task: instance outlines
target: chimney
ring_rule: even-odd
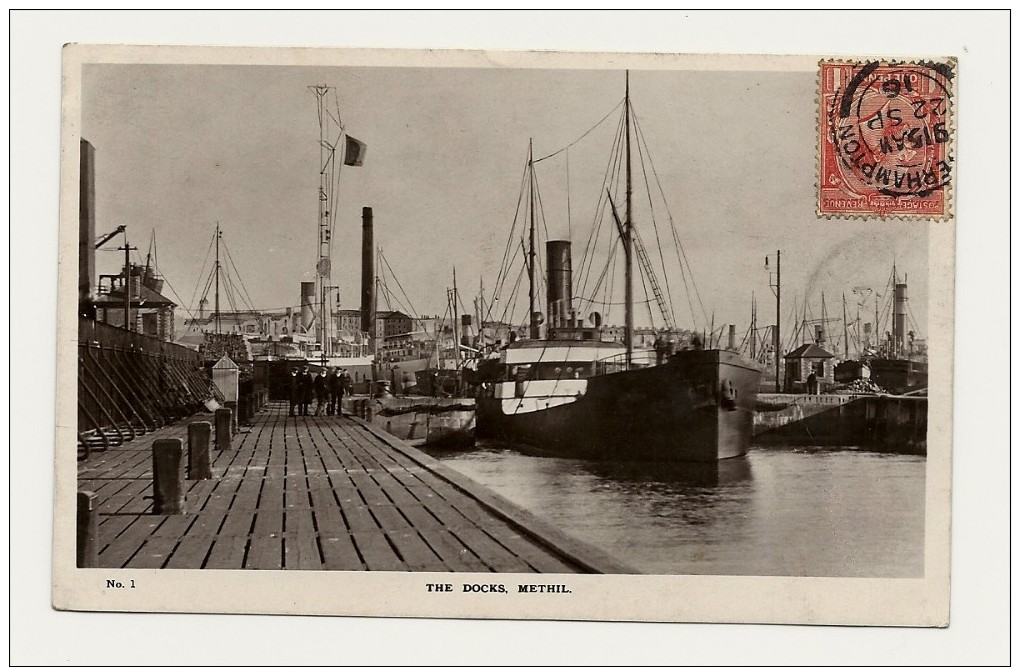
[[[572,285],[571,245],[570,241],[559,240],[546,242],[547,262],[547,283],[548,287],[547,308],[548,327],[553,328],[565,327],[575,322],[571,312],[572,302]]]
[[[472,316],[471,314],[461,314],[461,345],[466,346],[471,346],[471,341]]]
[[[727,349],[732,350],[736,350],[736,328],[734,324],[730,324],[728,328],[728,344]]]
[[[307,331],[311,327],[313,320],[313,308],[315,293],[315,282],[301,282],[300,288],[301,320],[301,327]]]
[[[894,289],[894,303],[893,332],[894,354],[902,354],[905,348],[906,323],[907,283],[897,283]]]
[[[815,341],[818,345],[823,346],[826,342],[826,336],[825,331],[823,326],[819,324],[815,324]]]
[[[376,319],[374,258],[375,251],[374,246],[373,212],[371,207],[363,207],[362,213],[363,223],[362,263],[361,308],[361,329],[371,337],[375,337]]]

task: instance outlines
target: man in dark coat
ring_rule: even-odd
[[[300,390],[298,373],[296,368],[293,368],[288,378],[289,402],[289,416],[295,416],[295,407],[299,406],[300,402]]]
[[[327,380],[327,388],[329,396],[329,403],[327,407],[327,415],[337,415],[341,414],[342,410],[340,406],[340,401],[342,389],[340,376],[338,370],[335,368],[330,370]]]
[[[313,384],[316,401],[315,415],[317,416],[321,414],[324,405],[328,399],[328,392],[324,369],[317,369],[314,375]]]
[[[307,366],[304,366],[298,377],[298,382],[300,405],[300,410],[299,412],[301,416],[307,416],[313,393],[313,381]]]

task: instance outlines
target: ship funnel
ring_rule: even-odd
[[[727,349],[732,350],[736,350],[736,326],[731,323],[728,327],[728,342]]]
[[[362,262],[361,309],[361,331],[365,332],[374,337],[375,333],[375,317],[376,313],[375,298],[374,238],[373,221],[373,212],[371,207],[363,207],[362,213],[363,223]]]
[[[552,328],[566,327],[576,320],[576,316],[572,313],[572,286],[571,241],[557,240],[546,242],[547,262],[547,274],[548,296],[547,300],[548,326]]]
[[[907,283],[897,283],[894,289],[893,332],[894,354],[902,354],[905,348],[906,324],[907,296]]]
[[[467,347],[471,347],[471,341],[472,315],[468,314],[463,314],[461,317],[461,345]]]
[[[300,287],[301,321],[301,325],[303,329],[307,330],[311,327],[313,320],[313,309],[315,290],[315,282],[301,282]]]
[[[819,345],[824,345],[826,341],[826,336],[825,331],[823,326],[819,324],[815,324],[815,342]]]

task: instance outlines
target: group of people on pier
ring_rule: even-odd
[[[289,391],[289,415],[294,416],[297,408],[297,416],[308,416],[313,398],[316,402],[314,415],[321,415],[324,409],[327,416],[342,415],[342,396],[353,394],[353,382],[347,370],[310,368],[307,364],[299,372],[297,368],[291,369]]]

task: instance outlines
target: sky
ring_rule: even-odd
[[[539,235],[573,240],[576,269],[593,223],[624,91],[622,70],[399,68],[93,64],[84,67],[81,135],[96,147],[97,234],[125,223],[129,242],[144,256],[154,229],[160,270],[188,309],[196,309],[202,267],[217,223],[251,301],[259,309],[278,310],[299,304],[299,282],[313,279],[317,253],[318,125],[312,84],[331,84],[346,132],[368,145],[363,167],[345,167],[340,175],[332,272],[344,308],[359,307],[361,208],[373,207],[376,240],[417,313],[442,314],[455,266],[463,301],[469,305],[483,280],[489,302],[514,220],[530,139],[537,159],[571,145],[569,150],[535,165],[544,214]],[[783,252],[784,321],[808,299],[811,317],[819,317],[824,292],[829,317],[839,317],[844,292],[853,318],[856,286],[883,291],[894,262],[910,283],[910,309],[923,336],[927,319],[927,222],[818,219],[815,213],[816,149],[816,72],[638,71],[630,74],[632,103],[701,299],[688,299],[671,244],[663,243],[664,275],[680,327],[697,328],[733,322],[742,333],[749,323],[752,293],[759,302],[759,325],[773,322],[774,308],[764,256]],[[653,179],[655,222],[651,224],[642,172],[635,168],[635,221],[653,257],[659,254],[654,238],[668,239],[669,222]],[[123,255],[100,251],[100,273],[116,272]],[[598,268],[610,243],[611,221],[603,225]],[[622,309],[610,307],[606,322],[622,321]],[[640,306],[636,323],[648,324],[647,306]],[[620,280],[610,301],[623,299]],[[572,144],[609,113],[606,121]]]

